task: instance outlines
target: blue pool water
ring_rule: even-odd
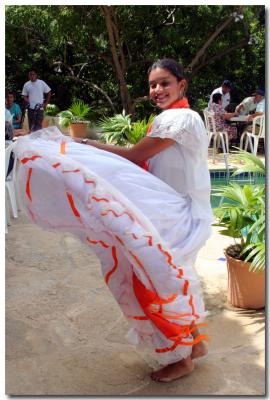
[[[261,175],[256,175],[250,176],[252,175],[248,173],[244,173],[233,177],[231,175],[233,171],[230,171],[230,176],[228,181],[226,178],[226,171],[222,170],[224,171],[212,171],[210,172],[211,180],[211,188],[217,188],[220,186],[224,186],[228,185],[229,182],[236,182],[242,185],[247,184],[265,184],[265,177]],[[221,199],[218,197],[211,195],[211,202],[212,208],[214,208],[218,207]]]

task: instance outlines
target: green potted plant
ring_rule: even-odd
[[[70,107],[66,110],[62,111],[58,114],[60,118],[59,122],[61,127],[65,128],[69,127],[70,135],[73,137],[80,137],[85,138],[87,135],[87,126],[88,120],[87,120],[90,111],[90,107],[81,100],[75,100]]]
[[[111,117],[105,117],[100,120],[97,125],[98,129],[100,130],[101,134],[100,138],[102,142],[107,143],[111,143],[119,145],[124,146],[128,144],[126,133],[131,130],[131,120],[130,115],[126,115],[124,114],[117,114]]]
[[[56,117],[60,110],[59,109],[55,104],[50,104],[50,102],[47,106],[45,111],[44,112],[44,118],[42,122],[42,127],[45,128],[49,126],[50,125],[56,125]]]
[[[149,119],[147,121],[145,117],[143,120],[140,120],[132,123],[132,125],[131,130],[126,133],[127,139],[131,144],[135,144],[141,140],[142,138],[146,136],[149,127],[152,123],[154,118],[154,115],[150,115]]]
[[[151,115],[148,120],[144,119],[140,121],[132,122],[131,121],[130,115],[122,114],[117,114],[112,117],[106,117],[100,120],[97,127],[101,130],[101,140],[106,143],[111,143],[123,146],[135,144],[139,141],[146,135],[148,128],[154,117],[155,116]]]
[[[216,189],[214,195],[219,197],[222,201],[221,205],[213,211],[217,222],[213,225],[221,227],[220,233],[234,239],[234,243],[225,249],[225,255],[227,260],[228,278],[228,292],[227,296],[228,302],[234,306],[249,309],[257,309],[265,307],[265,186],[251,183],[242,185],[234,182],[226,186]],[[241,150],[237,155],[237,159],[244,163],[243,165],[234,172],[234,176],[243,173],[258,174],[265,175],[265,165],[257,156]]]

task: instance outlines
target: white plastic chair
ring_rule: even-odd
[[[210,145],[211,140],[213,137],[213,163],[215,163],[216,154],[217,152],[217,148],[219,145],[220,141],[221,141],[226,167],[228,163],[227,156],[227,155],[229,151],[229,144],[228,135],[226,131],[221,131],[217,129],[214,114],[206,110],[203,111],[204,114],[205,124],[207,132],[208,138],[208,145]]]
[[[249,145],[251,151],[255,156],[257,153],[259,140],[261,139],[265,140],[265,117],[264,115],[260,115],[255,117],[252,122],[252,128],[251,132],[247,130],[244,131],[241,136],[240,143],[240,149],[244,149],[243,148],[247,151]],[[256,132],[256,127],[258,131],[258,133],[256,133]],[[245,147],[244,144],[244,140],[245,142]]]
[[[14,162],[13,167],[11,171],[8,176],[6,176],[8,171],[9,163],[12,151],[17,143],[10,142],[12,143],[7,143],[7,146],[5,150],[5,183],[6,195],[8,195],[11,205],[12,213],[14,218],[18,218],[18,211],[16,197],[15,175],[16,167],[16,157],[14,157]],[[9,213],[8,202],[6,201],[6,234],[8,230],[7,225],[11,223],[10,222]]]
[[[17,157],[15,161],[14,159],[13,177],[13,179],[15,187],[16,200],[17,206],[17,210],[20,211],[22,210],[22,202],[20,194],[18,190],[17,178],[18,170],[20,165],[20,161]]]

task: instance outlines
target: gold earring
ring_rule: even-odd
[[[153,101],[150,97],[149,101],[150,105],[154,108],[157,107],[155,102],[153,102]]]

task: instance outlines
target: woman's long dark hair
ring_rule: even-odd
[[[184,79],[183,71],[183,67],[175,60],[173,59],[165,58],[155,61],[152,65],[148,70],[148,77],[150,73],[150,72],[155,69],[158,68],[167,69],[171,74],[175,76],[178,82]]]

